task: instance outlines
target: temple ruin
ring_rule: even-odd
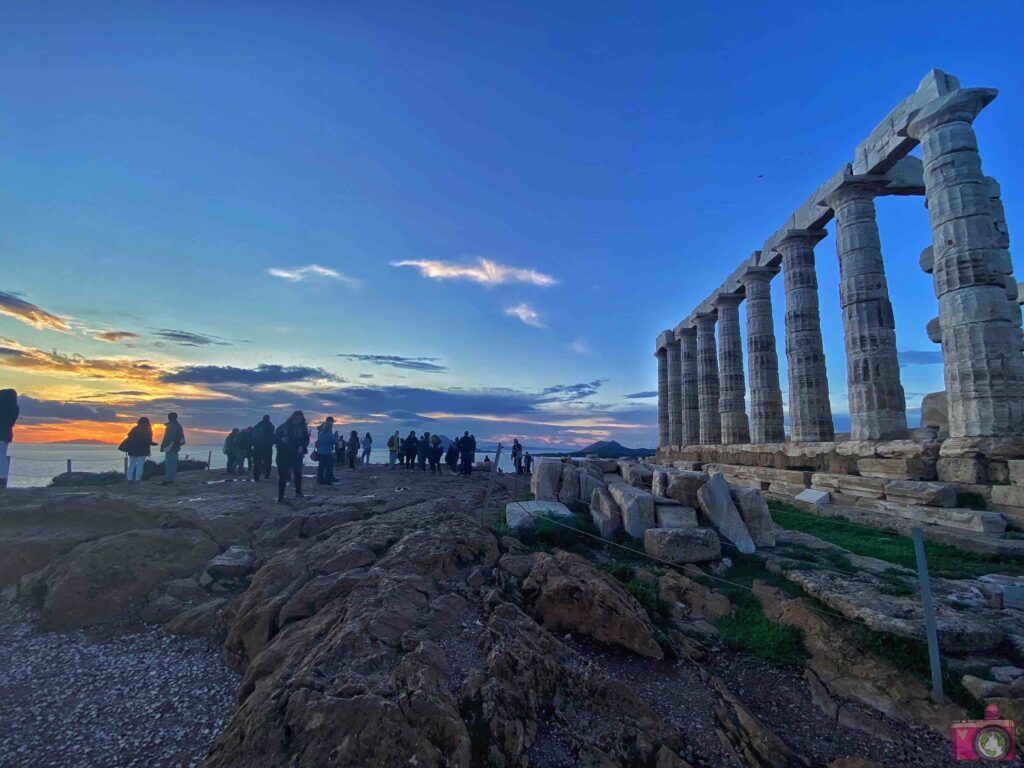
[[[1018,284],[1014,278],[999,183],[983,173],[973,121],[998,93],[992,88],[963,88],[955,77],[935,69],[854,150],[852,160],[811,194],[791,217],[680,322],[657,336],[659,444],[658,462],[685,468],[717,466],[731,482],[743,482],[777,494],[794,495],[807,488],[826,490],[851,503],[886,501],[885,481],[945,482],[984,498],[990,510],[1004,513],[1012,526],[1024,527],[1024,461],[1024,404],[1024,345]],[[941,345],[946,392],[928,396],[927,410],[945,409],[941,419],[926,418],[920,427],[908,423],[883,253],[875,213],[876,196],[924,195],[933,241],[921,252],[920,267],[932,277],[939,313],[928,325],[929,339]],[[850,435],[835,434],[821,330],[814,248],[834,220],[851,426]],[[785,348],[788,378],[788,435],[784,430],[784,412],[770,283],[780,273],[785,287]],[[746,366],[741,335],[741,305],[745,308]],[[999,523],[973,521],[967,527],[987,531]],[[908,154],[920,145],[921,159]]]

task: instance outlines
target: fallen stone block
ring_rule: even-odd
[[[862,477],[850,475],[827,473],[815,473],[812,477],[812,488],[852,496],[875,499],[884,498],[884,488],[886,481],[880,478]]]
[[[721,546],[719,538],[714,530],[707,528],[651,528],[644,533],[644,548],[646,553],[654,557],[676,564],[704,562],[720,559],[721,555]]]
[[[657,528],[696,528],[698,524],[697,512],[694,508],[680,505],[676,501],[669,505],[660,504],[656,498],[656,510]]]
[[[1024,577],[995,574],[980,576],[979,580],[990,585],[1001,595],[1003,607],[1019,610],[1024,610]]]
[[[618,467],[618,461],[614,459],[590,458],[586,458],[586,464],[597,469],[602,473],[617,473]]]
[[[760,491],[746,487],[730,487],[730,494],[756,547],[775,547],[774,524],[767,505]]]
[[[514,530],[531,528],[537,518],[542,517],[560,518],[573,517],[573,513],[561,502],[546,500],[542,501],[534,500],[534,501],[509,502],[505,507],[506,515],[506,522],[509,528]]]
[[[1024,486],[1014,485],[1001,485],[992,487],[991,502],[996,505],[1004,505],[1014,507],[1024,507]]]
[[[711,521],[715,528],[743,554],[752,554],[756,548],[753,540],[730,494],[729,487],[722,474],[711,474],[708,481],[699,489],[698,494],[701,510]]]
[[[584,502],[589,503],[593,495],[593,492],[598,488],[605,488],[605,483],[602,477],[596,477],[590,472],[581,471],[579,474],[579,499]]]
[[[926,506],[949,507],[956,507],[956,491],[951,485],[941,482],[934,482],[902,480],[895,480],[885,483],[885,498],[890,501]]]
[[[671,463],[674,468],[686,471],[700,471],[704,466],[703,462],[698,461],[680,460],[676,460]]]
[[[646,530],[656,525],[656,518],[654,504],[654,498],[652,494],[620,481],[608,486],[608,491],[618,506],[622,519],[623,528],[631,536],[638,539],[642,539]]]
[[[565,462],[562,466],[562,472],[558,496],[558,500],[563,503],[570,503],[580,500],[580,473],[577,467],[569,462]]]
[[[667,475],[667,485],[663,496],[673,499],[686,506],[696,506],[698,502],[697,492],[708,481],[708,475],[700,472],[678,470]]]
[[[548,459],[540,458],[535,465],[531,478],[531,491],[537,501],[557,501],[561,483],[562,471],[562,461],[555,459]]]
[[[940,481],[959,484],[988,484],[988,478],[987,469],[984,462],[979,457],[945,457],[938,459],[936,465],[937,476]]]
[[[796,500],[818,505],[827,505],[831,503],[831,498],[829,492],[813,489],[805,489],[795,496]]]
[[[651,488],[653,479],[653,472],[651,468],[644,464],[634,462],[620,461],[618,465],[620,473],[624,481],[635,487],[642,489],[646,489]]]
[[[622,528],[622,519],[619,506],[609,492],[606,486],[602,485],[594,490],[591,497],[590,506],[591,519],[603,538],[610,539],[616,532]]]
[[[1009,460],[1007,461],[1010,483],[1016,485],[1024,485],[1024,460]]]
[[[959,508],[928,507],[909,505],[888,501],[874,502],[878,511],[895,515],[901,518],[950,527],[987,533],[1003,533],[1007,525],[1005,518],[997,512],[981,511]]]
[[[936,476],[936,461],[927,459],[873,458],[863,458],[858,460],[857,465],[859,473],[863,476],[899,480],[933,480]]]

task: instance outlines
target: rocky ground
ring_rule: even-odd
[[[947,714],[927,705],[925,685],[882,663],[862,661],[804,602],[767,587],[757,587],[766,615],[804,631],[810,657],[806,668],[774,665],[726,648],[710,625],[735,609],[726,597],[703,583],[657,567],[635,572],[660,608],[641,602],[614,572],[610,552],[509,536],[492,510],[482,527],[479,512],[488,476],[464,479],[366,466],[331,487],[308,485],[311,498],[275,504],[275,488],[202,472],[187,474],[172,488],[151,484],[16,492],[0,497],[0,584],[21,601],[0,603],[0,765],[81,766],[141,765],[266,766],[677,766],[825,766],[849,756],[894,768],[950,765],[948,742],[940,732],[837,697],[843,695],[910,712],[920,723]],[[503,508],[510,478],[500,478],[494,509]],[[860,665],[878,680],[858,677]]]

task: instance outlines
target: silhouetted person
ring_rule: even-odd
[[[534,460],[531,454],[528,451],[525,455],[524,460],[526,474],[532,474],[532,468]]]
[[[302,411],[297,410],[275,431],[276,459],[278,475],[278,501],[283,501],[285,491],[289,478],[293,478],[296,498],[303,498],[302,489],[302,471],[303,459],[309,443],[309,431]]]
[[[474,437],[467,430],[460,440],[461,468],[461,474],[469,477],[472,473],[473,465],[475,461],[476,442]]]
[[[119,446],[119,450],[124,451],[128,457],[128,464],[125,478],[129,481],[141,481],[143,477],[145,462],[151,454],[151,447],[157,445],[153,440],[152,426],[148,418],[142,417],[130,431],[125,439]]]
[[[518,439],[514,439],[511,451],[511,456],[517,475],[523,475],[523,448]]]
[[[370,433],[366,431],[361,443],[362,448],[361,463],[368,464],[371,453],[373,440]]]
[[[264,415],[261,421],[252,428],[253,461],[252,465],[254,481],[259,481],[261,476],[269,479],[272,460],[275,431],[269,415]]]
[[[418,446],[419,442],[414,431],[410,431],[409,435],[405,439],[404,443],[405,457],[405,465],[407,470],[411,470],[414,466],[418,450]]]
[[[248,462],[248,470],[252,471],[253,457],[253,448],[252,427],[246,427],[241,429],[236,440],[236,444],[241,454],[239,466],[239,474],[242,474],[246,468],[246,462]]]
[[[318,466],[317,471],[317,483],[329,485],[335,482],[334,472],[335,460],[335,452],[339,441],[333,430],[334,418],[329,416],[319,429],[316,443],[317,459]]]
[[[9,476],[9,461],[8,454],[9,446],[13,441],[13,428],[19,417],[20,413],[16,389],[9,388],[0,390],[0,489],[7,488]]]
[[[387,445],[389,453],[388,462],[388,468],[393,470],[401,448],[401,440],[399,431],[397,429],[393,435],[388,438]]]
[[[442,444],[441,439],[436,433],[430,437],[430,445],[428,458],[431,473],[436,474],[440,473],[440,461],[442,454]]]
[[[424,432],[418,443],[417,452],[417,460],[418,468],[422,471],[426,471],[426,463],[429,455],[430,447],[430,432]]]
[[[359,436],[357,430],[351,430],[346,448],[347,452],[348,464],[350,470],[355,471],[360,445]]]
[[[185,434],[181,425],[178,420],[177,412],[170,412],[165,427],[164,435],[161,442],[160,449],[165,455],[165,477],[161,484],[167,484],[173,482],[176,476],[180,448],[185,444]]]
[[[459,444],[459,439],[454,439],[449,442],[449,445],[445,456],[445,462],[452,474],[456,474],[458,467],[460,455]]]
[[[226,474],[230,475],[242,472],[239,465],[240,457],[240,450],[238,446],[238,438],[240,431],[238,428],[234,428],[225,439],[222,450],[227,458]]]

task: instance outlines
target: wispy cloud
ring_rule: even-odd
[[[0,339],[0,366],[34,371],[46,374],[67,375],[77,378],[100,380],[112,380],[134,384],[151,384],[160,377],[160,368],[149,361],[118,358],[89,358],[79,355],[68,355],[55,351],[46,351],[22,345],[10,339]]]
[[[334,280],[348,285],[353,288],[362,285],[362,280],[344,274],[336,270],[315,264],[311,264],[301,267],[288,269],[282,268],[270,268],[266,270],[269,275],[291,282],[300,282],[309,280],[320,279]]]
[[[194,384],[237,384],[249,386],[306,381],[323,381],[340,382],[344,380],[321,368],[298,366],[287,366],[262,364],[253,369],[230,366],[186,366],[174,372],[162,376],[162,380],[169,383]]]
[[[229,346],[230,342],[220,337],[174,329],[158,329],[153,334],[166,341],[177,345],[195,347],[213,345]]]
[[[586,339],[581,336],[577,338],[568,344],[569,349],[578,354],[585,355],[591,352],[590,346]]]
[[[103,341],[110,343],[117,343],[122,341],[141,338],[138,333],[126,331],[102,331],[95,334],[94,338]]]
[[[542,328],[546,327],[540,314],[527,303],[522,303],[505,309],[505,314],[517,318],[522,322],[527,325],[538,328]]]
[[[66,320],[31,303],[12,293],[0,291],[0,314],[6,315],[38,329],[47,330],[54,330],[62,332],[68,332],[72,329]]]
[[[943,358],[941,350],[905,350],[898,352],[898,360],[900,364],[908,366],[919,366],[939,364],[943,363]]]
[[[604,383],[607,383],[607,379],[598,379],[590,382],[567,385],[555,385],[544,388],[540,394],[545,398],[543,402],[573,402],[596,394]]]
[[[361,354],[343,353],[336,355],[340,358],[363,362],[379,366],[386,366],[432,373],[438,373],[447,371],[449,367],[438,364],[439,358],[433,357],[406,357],[393,355]]]
[[[628,399],[644,399],[656,397],[659,393],[655,390],[656,391],[646,391],[631,393],[624,396]]]
[[[424,277],[442,280],[467,280],[489,286],[511,283],[522,283],[545,287],[553,285],[558,282],[554,277],[534,270],[507,266],[488,259],[478,258],[475,264],[462,264],[442,261],[422,260],[407,260],[392,262],[392,266],[399,267],[408,266],[418,268]]]

